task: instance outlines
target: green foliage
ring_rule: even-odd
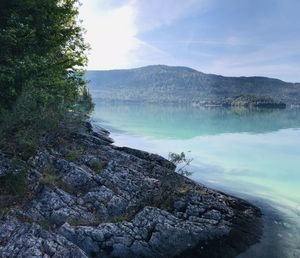
[[[18,173],[10,173],[4,176],[1,176],[0,179],[0,195],[4,195],[19,196],[23,195],[25,192],[27,184],[26,183],[26,179],[25,174],[24,172],[20,172]]]
[[[72,185],[67,182],[60,180],[59,180],[56,182],[58,187],[62,189],[66,192],[72,194],[76,194],[80,193],[80,189],[75,189]]]
[[[45,230],[49,231],[51,228],[51,224],[49,220],[45,219],[43,220],[41,220],[38,222],[41,227]]]
[[[55,173],[55,170],[53,166],[53,165],[48,164],[50,165],[48,165],[44,167],[42,172],[43,176],[40,180],[40,183],[47,186],[51,187],[52,186],[57,182],[59,181],[59,177],[53,173]]]
[[[74,218],[70,218],[72,219],[68,219],[67,221],[69,225],[76,227],[77,226],[88,225],[90,224],[85,223],[84,225],[83,222],[78,219]]]
[[[80,92],[79,99],[77,102],[77,104],[75,106],[75,110],[86,114],[90,114],[94,109],[94,103],[93,103],[91,95],[89,91],[85,85],[81,90]]]
[[[188,165],[189,166],[193,159],[191,158],[187,158],[184,152],[182,152],[179,154],[170,152],[169,155],[169,161],[173,163],[177,168],[176,172],[184,176],[189,176],[193,173],[187,170]]]
[[[42,180],[41,178],[40,183],[48,186],[52,186],[54,183],[58,181],[59,177],[54,175],[48,174],[44,174]]]
[[[102,169],[102,166],[100,161],[95,159],[93,159],[89,164],[90,167],[93,171],[98,172]]]
[[[0,219],[5,215],[8,210],[8,208],[1,205],[0,206]]]
[[[79,0],[47,0],[43,1],[37,0],[2,0],[0,4],[0,59],[0,147],[5,148],[5,152],[12,152],[17,155],[21,152],[21,156],[28,153],[24,158],[28,158],[36,148],[39,137],[57,127],[68,111],[74,109],[77,102],[85,102],[86,106],[90,105],[90,111],[92,104],[90,96],[84,85],[83,72],[82,68],[86,63],[87,59],[85,53],[88,48],[83,39],[83,30],[78,22],[78,16]]]
[[[231,102],[230,103],[231,106],[244,107],[256,107],[279,108],[284,108],[287,106],[283,102],[276,100],[270,97],[254,95],[250,94],[248,95],[243,95],[233,98]]]
[[[115,223],[127,221],[128,222],[132,220],[134,216],[134,214],[129,213],[126,213],[118,215],[112,217],[110,220],[110,222]]]
[[[75,161],[84,154],[84,150],[82,149],[78,150],[74,150],[69,152],[65,157],[67,160],[71,161]]]
[[[35,0],[26,0],[22,1],[12,0],[5,0],[1,2],[0,15],[1,19],[0,23],[1,29],[0,40],[2,61],[0,67],[1,75],[0,79],[1,87],[0,99],[1,107],[6,108],[11,108],[22,92],[29,90],[31,95],[35,98],[38,105],[44,107],[51,105],[59,105],[64,106],[69,104],[73,105],[78,95],[78,86],[83,86],[85,81],[81,78],[82,72],[76,67],[82,67],[86,62],[86,57],[83,52],[88,48],[83,41],[82,32],[82,28],[77,24],[78,8],[78,0],[49,0],[45,1]]]
[[[174,197],[171,195],[167,195],[169,196],[165,196],[165,198],[161,199],[161,202],[159,204],[159,208],[169,211],[171,211],[174,207]]]

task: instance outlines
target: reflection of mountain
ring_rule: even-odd
[[[240,109],[218,108],[194,108],[189,106],[152,104],[147,105],[139,104],[133,104],[101,102],[96,100],[96,105],[94,117],[108,122],[111,127],[133,133],[160,138],[169,138],[186,139],[201,135],[214,135],[224,133],[239,133],[243,132],[254,133],[263,133],[275,131],[288,128],[300,128],[300,109],[272,110],[258,110]]]
[[[90,80],[89,86],[92,91],[97,97],[108,100],[120,100],[150,102],[159,102],[164,103],[168,102],[179,103],[196,103],[204,105],[221,105],[227,103],[233,97],[244,95],[268,96],[288,104],[296,104],[300,103],[300,84],[284,82],[280,80],[263,77],[227,77],[211,74],[207,74],[185,67],[173,67],[161,65],[155,65],[135,69],[102,71],[88,71],[86,74],[87,79]]]

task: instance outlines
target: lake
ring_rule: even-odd
[[[167,157],[169,152],[185,152],[188,157],[193,159],[189,169],[193,172],[191,178],[210,187],[248,200],[262,209],[264,222],[264,234],[260,242],[238,257],[300,257],[300,109],[269,110],[260,110],[192,107],[188,105],[105,102],[95,99],[96,106],[93,115],[93,120],[109,130],[116,145],[141,149]]]

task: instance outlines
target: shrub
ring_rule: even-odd
[[[45,230],[49,231],[51,228],[51,224],[49,220],[45,219],[41,220],[38,222],[41,227]]]
[[[84,87],[82,87],[80,91],[78,100],[75,106],[75,110],[76,110],[82,113],[89,114],[94,110],[94,104],[92,100],[92,97],[89,91],[85,85]]]
[[[90,167],[93,171],[98,172],[101,170],[102,166],[100,161],[96,159],[94,159],[90,161],[89,164]]]
[[[4,205],[0,205],[0,219],[5,215],[8,209],[9,208],[2,206]]]
[[[68,160],[71,161],[75,161],[84,154],[84,150],[82,149],[78,150],[71,151],[64,157]]]
[[[56,129],[66,114],[70,111],[78,110],[87,113],[91,112],[93,105],[91,97],[86,87],[82,69],[87,63],[86,51],[90,47],[84,42],[83,29],[78,21],[79,9],[79,0],[62,1],[52,0],[42,1],[38,0],[22,1],[10,1],[6,0],[0,2],[0,46],[0,54],[1,58],[0,67],[0,148],[13,155],[18,155],[25,160],[32,156],[37,148],[40,137]],[[76,106],[82,107],[77,110]]]
[[[41,178],[40,183],[48,186],[52,186],[54,183],[58,181],[59,177],[54,175],[48,174],[44,174],[42,180]]]
[[[10,173],[4,176],[1,176],[0,179],[0,194],[2,195],[6,195],[19,196],[24,194],[27,186],[26,181],[25,173],[24,172],[21,172],[17,173]]]
[[[169,161],[173,163],[177,167],[176,172],[184,176],[189,176],[193,173],[189,171],[186,168],[189,166],[193,159],[191,158],[187,158],[184,152],[182,152],[179,154],[170,152],[169,155]]]

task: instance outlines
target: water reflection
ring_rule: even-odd
[[[211,187],[246,199],[257,205],[263,210],[265,222],[265,232],[261,242],[250,249],[239,257],[245,258],[260,257],[300,257],[300,130],[300,109],[271,110],[224,109],[220,108],[199,108],[187,106],[169,105],[152,105],[117,103],[105,103],[96,101],[96,107],[93,118],[112,131],[112,136],[118,146],[127,146],[144,150],[166,156],[170,151],[174,152],[189,151],[191,156],[194,160],[190,169],[194,171],[192,178]]]
[[[215,135],[223,133],[238,133],[242,132],[255,133],[265,133],[287,128],[300,128],[300,111],[297,109],[273,110],[275,109],[252,110],[240,108],[241,109],[219,108],[203,108],[179,105],[143,104],[114,103],[110,102],[99,102],[95,99],[96,105],[94,117],[102,120],[110,126],[141,135],[151,136],[157,138],[188,139],[203,135]]]

